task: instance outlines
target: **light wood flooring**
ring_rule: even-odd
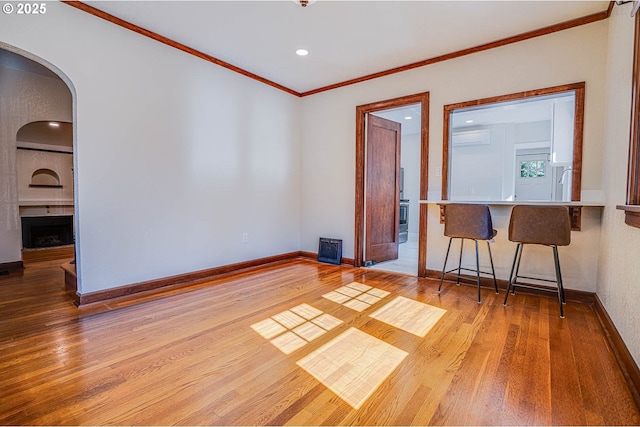
[[[640,416],[591,306],[570,301],[565,307],[566,319],[559,319],[556,298],[520,294],[509,298],[509,307],[502,307],[502,295],[483,289],[482,305],[477,304],[475,287],[448,285],[437,295],[437,282],[373,270],[326,265],[307,260],[296,260],[250,272],[174,288],[163,292],[77,309],[65,292],[60,260],[27,264],[24,273],[0,277],[0,425],[522,425],[639,425]]]

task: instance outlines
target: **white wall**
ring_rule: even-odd
[[[609,21],[607,69],[606,123],[603,184],[606,205],[602,221],[602,237],[599,249],[600,255],[597,284],[597,293],[637,363],[640,364],[640,293],[638,282],[640,275],[640,264],[638,258],[640,247],[640,230],[624,224],[624,212],[616,209],[616,205],[624,204],[626,197],[627,172],[630,122],[632,61],[633,57],[634,20],[629,17],[629,4],[624,7],[615,7]]]
[[[82,293],[298,250],[299,246],[299,99],[129,31],[60,3],[48,3],[46,15],[39,16],[37,25],[25,25],[18,15],[0,15],[0,41],[48,60],[65,73],[75,88],[76,169],[77,173],[76,202],[79,274]],[[249,233],[249,243],[242,244],[242,233]]]
[[[71,93],[65,84],[60,80],[33,73],[0,66],[0,258],[0,263],[20,261],[22,244],[21,226],[19,213],[16,136],[19,129],[29,122],[44,120],[71,121]],[[0,18],[0,32],[2,32],[4,24],[4,13]]]
[[[540,88],[585,81],[586,93],[582,190],[600,192],[602,188],[602,158],[604,143],[604,90],[606,43],[608,23],[603,21],[386,77],[316,95],[303,99],[302,181],[301,250],[314,250],[319,236],[327,235],[343,239],[344,256],[353,256],[355,189],[355,106],[430,90],[429,157],[429,192],[432,199],[440,199],[441,177],[436,175],[436,169],[442,162],[443,106],[447,104]],[[589,209],[583,217],[583,232],[573,234],[572,246],[561,252],[566,288],[595,291],[597,270],[597,247],[600,237],[599,227],[600,213]],[[443,227],[439,224],[437,207],[429,210],[427,265],[429,269],[440,269],[446,247],[442,239]],[[499,277],[507,277],[515,246],[508,242],[506,229],[501,228],[494,248],[497,258]],[[501,219],[496,224],[505,224]]]
[[[488,144],[452,144],[449,154],[450,164],[450,177],[449,181],[450,199],[455,200],[502,200],[504,181],[509,181],[509,177],[505,178],[505,172],[501,166],[505,162],[506,146],[513,147],[513,141],[507,144],[505,128],[505,124],[494,124],[483,128],[490,134]]]

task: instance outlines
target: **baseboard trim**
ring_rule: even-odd
[[[300,257],[300,252],[292,252],[238,263],[221,266],[203,270],[157,279],[84,294],[76,293],[75,300],[75,305],[79,307],[97,303],[103,303],[112,300],[137,294],[144,292],[153,291],[172,286],[189,284],[189,283],[205,279],[212,279],[226,274],[242,272],[261,267],[270,264],[292,260]]]
[[[24,269],[24,266],[23,261],[14,261],[16,262],[12,262],[0,263],[0,272],[4,272],[4,274],[8,274],[15,271],[20,271]]]
[[[595,293],[585,291],[569,289],[565,289],[565,298],[571,301],[589,304],[595,304]],[[557,288],[535,284],[540,290],[525,288],[517,288],[517,293],[534,295],[539,296],[550,296],[554,295],[549,291],[556,292]],[[493,279],[489,277],[481,276],[481,287],[494,289]],[[427,269],[425,277],[440,280],[441,274],[441,270],[435,270]],[[462,274],[464,284],[476,286],[476,276],[466,275]],[[501,291],[506,291],[508,280],[501,279],[497,279],[498,287]],[[445,276],[445,283],[451,283],[450,276]],[[548,289],[546,291],[541,289]]]
[[[271,264],[284,262],[300,258],[311,259],[317,261],[317,253],[301,251],[296,251],[277,255],[198,271],[127,285],[118,287],[84,294],[75,293],[75,306],[80,307],[91,304],[102,303],[117,299],[130,296],[144,292],[155,291],[168,287],[187,284],[206,279],[213,279],[228,274],[243,272],[262,267]],[[354,266],[354,260],[349,258],[342,258],[342,265]],[[69,290],[71,286],[67,285]]]
[[[595,295],[594,309],[601,324],[604,330],[606,338],[616,359],[631,393],[636,405],[640,408],[640,369],[628,349],[601,301],[597,295]]]
[[[317,262],[318,255],[317,253],[304,251],[300,251],[299,253],[299,257],[309,259],[316,260]],[[341,264],[343,265],[347,265],[352,267],[356,264],[354,260],[355,259],[342,257]]]

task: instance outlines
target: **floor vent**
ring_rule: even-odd
[[[341,265],[342,253],[342,240],[325,238],[320,238],[319,240],[318,261],[337,265]]]

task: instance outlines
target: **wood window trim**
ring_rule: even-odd
[[[625,223],[630,226],[640,228],[640,14],[636,14],[635,19],[634,52],[633,62],[631,116],[629,150],[629,157],[627,181],[627,186],[626,205],[617,205],[617,209],[625,211]]]
[[[506,101],[510,101],[570,91],[575,91],[574,147],[573,156],[572,179],[571,201],[581,201],[581,186],[584,118],[585,82],[575,83],[521,92],[447,105],[444,106],[443,135],[442,176],[442,200],[448,200],[449,151],[449,124],[451,112],[458,109]]]

